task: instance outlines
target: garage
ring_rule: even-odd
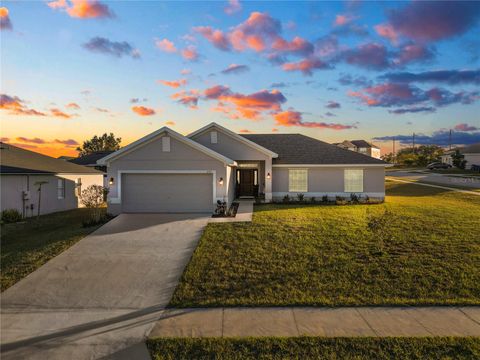
[[[122,212],[131,213],[141,213],[164,212],[180,213],[184,212],[195,213],[211,213],[213,209],[213,179],[212,174],[184,173],[129,173],[127,174],[122,174],[121,195]]]

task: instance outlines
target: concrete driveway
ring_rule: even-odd
[[[97,359],[101,358],[150,359],[143,341],[169,301],[176,285],[197,244],[203,230],[209,219],[208,215],[176,214],[122,214],[79,242],[3,293],[1,301],[1,329],[2,359]]]

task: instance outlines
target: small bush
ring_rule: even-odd
[[[289,203],[290,201],[290,197],[288,194],[283,197],[283,202],[285,203]]]
[[[312,196],[310,199],[311,202],[314,203],[316,202],[316,198]]]
[[[325,196],[322,196],[322,202],[324,203],[328,203],[329,200],[327,195],[323,195]]]
[[[22,220],[22,215],[18,210],[14,209],[6,209],[1,212],[1,221],[4,223],[13,223],[18,222]]]
[[[297,198],[299,202],[303,202],[304,200],[304,194],[302,193],[298,193],[297,196]]]
[[[351,203],[356,204],[360,203],[359,202],[359,198],[360,199],[358,195],[354,193],[351,193],[350,195],[350,199]]]
[[[84,206],[90,210],[90,218],[84,222],[84,226],[92,226],[103,222],[102,213],[102,207],[104,206],[106,194],[108,193],[108,189],[102,186],[98,185],[91,185],[81,192],[81,201]]]
[[[336,196],[336,201],[335,201],[337,205],[346,205],[348,203],[346,199],[345,198],[340,196]]]

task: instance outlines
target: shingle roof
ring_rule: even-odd
[[[68,160],[70,162],[78,165],[91,166],[97,166],[97,160],[98,160],[114,152],[115,151],[100,151],[91,154],[75,158]]]
[[[460,150],[462,154],[476,153],[480,153],[480,142],[465,147]]]
[[[242,136],[278,154],[278,158],[273,159],[273,164],[371,164],[383,165],[388,164],[381,160],[336,146],[301,134],[242,134]]]
[[[364,140],[351,140],[350,142],[354,145],[359,148],[370,148],[368,147],[379,148],[373,144],[368,142]]]
[[[0,173],[5,174],[54,174],[59,173],[82,174],[102,174],[101,172],[91,168],[74,164],[67,161],[58,159],[14,146],[0,142]]]

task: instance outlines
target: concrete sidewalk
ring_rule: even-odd
[[[463,307],[441,307],[353,307],[333,308],[317,307],[225,308],[170,309],[164,312],[150,334],[149,338],[162,337],[236,337],[275,336],[292,337],[305,335],[333,337],[342,336],[352,337],[375,336],[385,337],[394,336],[480,336],[480,307],[473,306]]]

